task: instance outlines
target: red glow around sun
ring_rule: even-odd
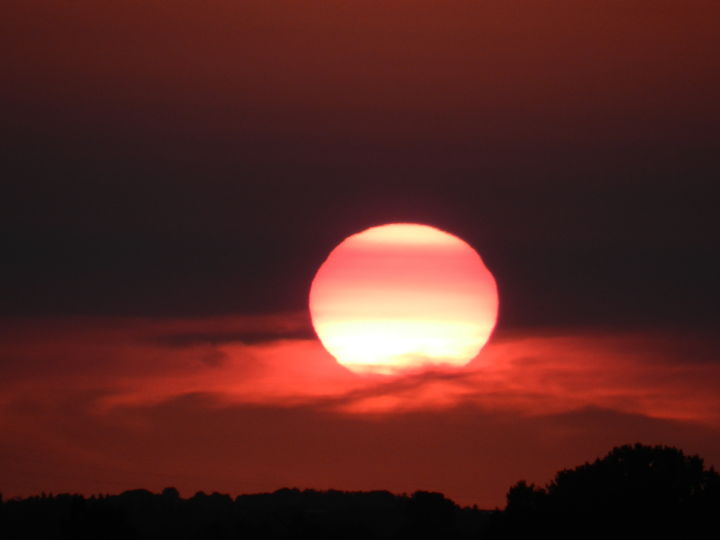
[[[358,373],[392,374],[428,366],[446,365],[462,366],[475,357],[488,340],[496,324],[498,305],[496,281],[476,251],[460,238],[430,226],[404,223],[373,227],[347,238],[333,250],[318,271],[312,283],[309,302],[313,325],[324,346],[341,364]]]

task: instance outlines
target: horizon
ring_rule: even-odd
[[[499,508],[510,485],[522,479],[542,486],[562,467],[593,460],[612,447],[631,442],[675,446],[720,468],[720,296],[717,236],[720,58],[715,52],[720,4],[710,0],[604,3],[547,0],[528,6],[506,1],[350,0],[340,4],[219,0],[172,3],[10,0],[0,23],[4,119],[0,226],[4,246],[0,269],[0,491],[8,497],[44,492],[114,492],[140,485],[154,491],[173,484],[182,492],[271,491],[290,484],[303,489],[438,491],[460,504]],[[452,235],[478,254],[498,293],[495,321],[490,283],[471,262],[455,273],[439,250],[418,249],[418,273],[373,275],[381,251],[352,253],[328,287],[331,322],[364,320],[352,310],[392,313],[398,331],[381,341],[388,322],[374,312],[373,334],[352,330],[333,357],[318,338],[309,306],[313,280],[338,245],[365,230],[387,224],[422,224]],[[347,368],[395,354],[406,361],[367,375]],[[425,317],[425,332],[413,320],[416,311]]]

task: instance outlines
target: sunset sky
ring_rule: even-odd
[[[244,1],[9,0],[0,19],[0,154],[0,492],[5,497],[64,491],[91,493],[175,486],[186,496],[198,490],[240,493],[281,488],[439,490],[459,503],[502,508],[507,487],[521,479],[543,484],[557,471],[603,455],[614,445],[637,442],[675,445],[720,467],[720,261],[718,256],[720,153],[720,4],[714,0],[574,1],[443,0]],[[498,284],[499,318],[489,345],[464,369],[436,369],[399,376],[360,376],[339,365],[315,337],[307,305],[313,277],[330,252],[347,237],[374,225],[424,223],[458,236],[477,250]]]

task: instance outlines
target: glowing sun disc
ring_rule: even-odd
[[[354,372],[392,374],[428,366],[462,366],[474,358],[489,339],[497,321],[498,297],[495,279],[475,250],[457,236],[427,225],[400,223],[372,227],[347,238],[334,249],[317,271],[310,290],[309,305],[314,328],[323,345],[338,362]]]

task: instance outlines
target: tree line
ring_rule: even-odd
[[[141,488],[114,495],[43,494],[26,498],[0,499],[0,538],[8,539],[209,539],[444,539],[525,538],[538,535],[560,538],[698,537],[720,533],[720,476],[713,468],[706,468],[700,456],[687,456],[675,447],[638,445],[614,447],[606,456],[572,469],[560,470],[545,487],[519,481],[508,490],[506,508],[493,510],[461,507],[440,493],[422,491],[399,495],[384,491],[359,492],[282,489],[271,493],[236,496],[199,493],[183,499],[175,488],[167,488],[157,495]]]

